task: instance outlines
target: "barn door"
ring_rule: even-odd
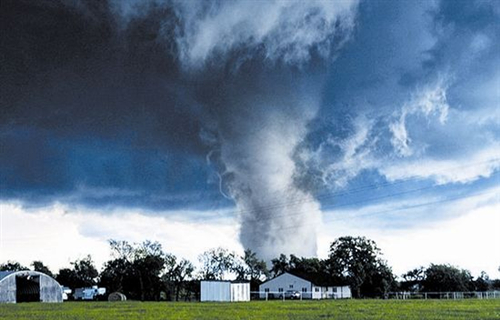
[[[19,302],[40,302],[40,276],[24,275],[17,275],[16,278],[16,300],[19,304]]]

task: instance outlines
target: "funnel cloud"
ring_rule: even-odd
[[[171,5],[178,21],[174,32],[178,58],[185,77],[203,89],[196,93],[197,101],[208,111],[202,120],[205,142],[212,148],[210,160],[216,163],[223,194],[234,200],[241,225],[240,238],[242,245],[255,251],[262,257],[269,260],[281,253],[316,256],[316,227],[320,220],[320,206],[311,193],[294,179],[297,168],[292,154],[307,134],[307,126],[317,113],[324,81],[319,67],[347,40],[353,25],[356,1],[262,1],[172,1]],[[115,10],[122,13],[123,20],[129,20],[131,16],[140,14],[137,2],[135,12],[130,3],[115,2]],[[164,2],[151,2],[161,6]]]
[[[235,203],[241,224],[240,238],[242,245],[255,251],[262,257],[269,260],[281,253],[315,257],[317,249],[316,227],[320,220],[320,206],[311,193],[295,179],[297,168],[292,154],[307,135],[307,126],[318,112],[325,74],[319,68],[346,41],[352,28],[355,2],[303,2],[295,1],[243,2],[206,2],[202,5],[194,2],[175,2],[181,27],[176,40],[182,65],[188,76],[201,77],[204,83],[202,92],[198,94],[199,101],[210,110],[208,124],[204,118],[205,129],[213,139],[207,139],[214,149],[211,160],[217,162],[221,183]],[[222,73],[219,79],[203,75],[206,71]]]
[[[296,182],[295,177],[297,167],[293,158],[294,151],[306,136],[308,123],[314,118],[319,106],[319,89],[322,77],[300,79],[301,73],[280,73],[279,76],[271,74],[272,70],[262,70],[250,76],[240,76],[217,86],[227,94],[214,98],[208,93],[207,104],[221,108],[212,113],[212,139],[213,152],[210,158],[218,167],[223,189],[235,201],[241,225],[240,238],[244,247],[253,249],[263,257],[270,259],[281,253],[294,253],[306,256],[316,255],[316,226],[320,218],[319,204],[309,191]]]

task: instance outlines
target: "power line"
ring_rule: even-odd
[[[355,194],[364,191],[382,187],[398,185],[409,181],[416,180],[415,178],[409,178],[409,179],[392,182],[388,182],[381,184],[370,184],[347,191],[337,192],[331,193],[324,197],[316,199],[309,198],[305,201],[297,200],[282,204],[279,206],[269,206],[257,209],[248,210],[244,210],[229,212],[229,214],[260,212],[267,212],[279,207],[291,207],[310,202],[315,202],[319,200],[340,196]],[[371,198],[353,202],[349,202],[341,204],[328,206],[326,208],[331,209],[351,206],[363,203],[369,203],[374,201],[398,196],[436,188],[436,184],[431,186],[415,189],[389,194],[379,197]],[[382,212],[370,213],[358,216],[361,217],[394,211],[405,210],[422,206],[460,199],[460,197],[456,197],[435,202],[426,203],[403,208],[388,210]],[[299,209],[299,211],[295,210],[282,215],[278,215],[256,218],[255,221],[265,221],[272,220],[276,218],[289,217],[301,215],[307,213]],[[454,169],[492,162],[499,159],[494,159],[489,161],[477,162],[455,167]],[[300,227],[308,224],[301,224],[293,226],[276,228],[271,230],[291,229]],[[465,197],[464,198],[475,196],[477,194],[472,194]],[[500,172],[496,172],[491,175],[492,176],[499,174]],[[334,221],[332,220],[328,219],[322,221]],[[351,219],[357,217],[348,217]],[[340,221],[345,219],[336,219]],[[249,222],[253,220],[245,220]]]
[[[341,218],[337,218],[323,219],[323,222],[328,222],[348,220],[353,219],[379,215],[386,213],[401,211],[423,207],[431,205],[444,203],[462,199],[466,199],[481,195],[490,194],[498,192],[496,189],[492,191],[488,191],[459,196],[428,202],[412,205],[410,205],[398,208],[374,212],[370,212],[365,214]],[[317,223],[302,223],[294,225],[265,229],[268,231],[277,231],[295,229],[305,226],[315,226]],[[259,246],[254,246],[257,248],[263,247],[266,245],[261,245]]]
[[[356,205],[356,204],[367,203],[378,200],[389,198],[393,198],[397,196],[414,193],[416,192],[433,189],[436,186],[429,186],[427,187],[419,188],[397,193],[394,193],[378,197],[371,198],[353,202],[349,202],[337,205],[332,205],[324,207],[321,209],[331,208],[346,207]],[[294,216],[296,215],[300,215],[303,213],[300,211],[291,211],[294,212],[298,212],[295,214],[291,214],[275,215],[268,217],[263,217],[255,218],[255,221],[269,220],[273,220],[274,218]],[[245,220],[248,221],[250,220]]]
[[[422,178],[415,177],[397,181],[373,184],[369,184],[346,191],[341,191],[329,193],[324,193],[324,195],[317,196],[309,195],[306,197],[296,198],[286,202],[277,203],[259,207],[254,209],[238,210],[226,212],[226,214],[238,215],[272,211],[270,210],[294,206],[310,202],[315,202],[341,196],[349,196],[361,192],[381,188],[400,185],[410,181],[423,181]],[[488,161],[476,162],[450,168],[441,171],[447,172],[456,170],[462,168],[474,166],[481,164],[494,162],[500,160],[500,159],[493,159]],[[418,189],[412,192],[420,191]],[[492,176],[497,174],[496,172]]]

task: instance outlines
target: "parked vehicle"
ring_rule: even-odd
[[[63,286],[61,286],[61,287],[63,294],[63,301],[68,300],[71,295],[72,291],[69,287]]]
[[[103,297],[106,293],[106,288],[99,288],[96,286],[94,286],[90,288],[81,288],[75,289],[74,295],[74,299],[77,300],[98,300],[98,299]]]
[[[285,299],[300,299],[301,295],[299,291],[293,290],[287,290],[285,293]]]

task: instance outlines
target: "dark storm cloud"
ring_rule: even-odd
[[[201,110],[189,97],[190,86],[179,84],[177,65],[168,41],[158,40],[161,26],[170,14],[165,8],[150,8],[150,15],[133,19],[123,31],[105,1],[93,2],[22,1],[2,1],[1,19],[0,86],[1,107],[0,124],[2,198],[21,198],[29,202],[62,200],[84,188],[114,188],[117,195],[94,199],[84,196],[74,201],[126,204],[130,202],[147,207],[174,207],[180,205],[201,206],[199,200],[205,196],[204,202],[219,198],[216,187],[205,183],[211,178],[204,159],[208,150],[199,138]],[[119,197],[120,192],[137,192],[137,197]],[[152,196],[166,200],[152,200]],[[207,191],[200,196],[199,190]]]
[[[169,208],[198,205],[205,208],[227,204],[222,195],[232,199],[241,213],[243,245],[254,249],[267,259],[284,252],[310,256],[316,253],[316,224],[319,220],[319,206],[307,189],[297,185],[293,178],[296,170],[292,154],[306,134],[306,126],[316,115],[328,62],[349,38],[353,26],[357,1],[265,1],[128,1],[93,2],[88,1],[56,2],[11,1],[7,3],[2,18],[2,44],[6,49],[1,56],[7,72],[1,77],[3,103],[6,107],[1,120],[2,143],[9,156],[2,159],[3,194],[5,198],[18,198],[34,204],[38,199],[95,205],[138,205],[142,207]],[[291,201],[295,198],[308,198],[307,202],[296,207],[293,217],[286,217],[287,208],[265,209],[277,201]],[[272,231],[272,227],[284,227],[288,222],[300,225],[293,240]],[[206,162],[211,163],[216,170],[212,172]]]

